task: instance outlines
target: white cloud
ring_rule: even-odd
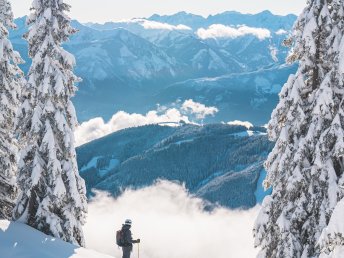
[[[288,32],[286,30],[280,29],[279,30],[275,32],[275,34],[280,35],[288,34]]]
[[[253,124],[247,121],[233,120],[235,121],[231,121],[226,124],[231,125],[238,125],[246,127],[247,129],[251,129],[249,128],[253,127]]]
[[[257,253],[253,246],[252,228],[258,212],[258,207],[248,211],[233,211],[223,208],[218,208],[210,213],[203,210],[203,204],[202,200],[192,197],[182,186],[168,182],[158,182],[156,185],[135,191],[126,191],[117,200],[102,193],[97,193],[96,197],[90,201],[88,219],[84,229],[87,247],[121,258],[121,250],[116,247],[115,240],[115,233],[121,226],[125,219],[129,218],[133,220],[133,238],[141,238],[140,251],[140,258],[207,258],[212,257],[217,258],[240,257],[255,257]],[[134,257],[137,257],[137,245],[134,245]]]
[[[218,111],[216,107],[207,107],[190,99],[181,104],[182,103],[176,103],[174,108],[159,107],[157,110],[150,111],[144,115],[134,113],[130,114],[124,111],[120,111],[113,115],[111,119],[106,123],[102,118],[98,117],[85,122],[78,126],[75,132],[76,145],[79,146],[86,143],[117,131],[127,128],[141,126],[150,124],[169,123],[178,123],[183,120],[186,123],[194,123],[191,118],[193,115],[198,119],[204,119],[206,116],[213,115]]]
[[[244,25],[237,28],[232,27],[223,25],[221,24],[214,24],[207,28],[208,29],[202,28],[198,29],[196,33],[201,39],[216,38],[236,38],[248,35],[252,35],[256,37],[260,40],[263,40],[271,37],[271,34],[269,30],[262,28],[257,28],[249,27]]]
[[[185,25],[181,24],[175,26],[167,23],[163,23],[155,21],[152,21],[144,19],[133,19],[125,22],[132,23],[137,23],[139,24],[146,29],[155,30],[192,30],[191,28]]]
[[[216,107],[208,107],[203,104],[196,102],[195,102],[191,99],[187,100],[182,104],[182,110],[183,110],[192,114],[195,114],[197,119],[204,119],[205,117],[210,115],[213,116],[219,111]]]
[[[120,111],[113,115],[111,119],[107,123],[100,117],[92,119],[88,121],[83,123],[77,128],[75,132],[76,144],[78,146],[91,141],[97,139],[114,132],[127,128],[134,127],[151,124],[156,124],[168,122],[172,122],[177,123],[182,120],[187,123],[190,123],[188,117],[182,114],[179,110],[173,108],[167,110],[161,114],[157,110],[150,111],[145,115],[133,113],[134,114],[130,114],[123,111]]]

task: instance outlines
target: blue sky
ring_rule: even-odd
[[[276,14],[286,14],[291,13],[300,14],[306,3],[306,0],[65,0],[73,6],[70,16],[82,22],[100,22],[113,21],[135,17],[147,17],[155,13],[162,14],[172,14],[181,11],[185,11],[206,16],[210,14],[214,14],[230,10],[234,10],[246,13],[256,13],[266,9],[271,11]],[[28,10],[32,0],[11,0],[14,12],[16,17],[22,16],[28,13]]]

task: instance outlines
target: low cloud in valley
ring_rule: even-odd
[[[112,255],[117,258],[121,258],[121,251],[115,244],[115,233],[121,226],[125,219],[129,218],[133,220],[133,226],[132,230],[134,238],[141,238],[140,251],[140,257],[145,258],[207,258],[212,257],[217,258],[240,257],[255,257],[257,253],[253,246],[252,230],[255,218],[258,212],[258,208],[246,211],[234,211],[219,207],[210,213],[203,210],[204,205],[203,201],[190,195],[183,186],[170,182],[162,181],[152,186],[139,190],[127,190],[117,199],[111,197],[104,193],[97,193],[90,203],[87,223],[84,228],[87,247]],[[133,257],[137,257],[137,248],[135,244]]]

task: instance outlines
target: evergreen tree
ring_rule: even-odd
[[[291,76],[281,91],[279,104],[273,113],[268,126],[269,138],[277,143],[265,164],[268,174],[264,184],[266,188],[273,187],[272,195],[266,198],[255,225],[254,232],[256,240],[255,244],[261,248],[260,257],[288,257],[292,258],[303,257],[318,257],[320,253],[317,243],[323,229],[328,223],[332,212],[343,192],[339,186],[339,181],[343,171],[343,159],[344,141],[343,82],[339,69],[338,51],[343,31],[338,25],[336,3],[332,0],[310,0],[295,25],[293,36],[285,43],[294,47],[288,61],[299,61],[299,68],[296,74]],[[342,11],[343,0],[337,2]]]
[[[27,20],[30,30],[24,35],[29,45],[29,56],[33,59],[28,75],[28,82],[23,93],[22,107],[19,112],[19,139],[23,146],[19,163],[19,185],[21,190],[15,210],[15,218],[45,233],[75,244],[84,245],[82,227],[87,209],[85,184],[79,175],[77,166],[73,132],[77,123],[75,111],[71,99],[76,89],[74,85],[78,80],[72,71],[76,61],[73,56],[62,48],[61,44],[72,34],[76,32],[70,25],[70,18],[65,14],[71,8],[61,0],[34,0],[31,9],[32,13]]]
[[[323,251],[322,257],[333,257],[331,258],[339,257],[337,258],[343,257],[344,253],[344,222],[343,218],[344,212],[344,198],[337,204],[337,205],[331,217],[328,227],[323,230],[322,235],[319,242],[321,250]],[[336,43],[340,46],[332,52],[336,55],[336,64],[338,71],[337,78],[336,78],[338,87],[343,91],[344,87],[344,39],[343,35],[344,29],[344,4],[342,0],[334,0],[333,3],[332,17],[335,22],[335,28],[333,33],[337,35]],[[343,189],[344,183],[344,178],[342,176],[339,184]],[[344,149],[342,149],[341,160],[341,165],[343,164],[344,156]]]
[[[6,0],[1,0],[0,3],[0,219],[12,219],[12,212],[15,205],[15,200],[17,196],[16,176],[17,166],[17,145],[14,137],[15,121],[16,113],[19,103],[19,97],[20,89],[22,84],[23,76],[22,72],[18,66],[22,61],[19,54],[14,51],[11,43],[8,38],[9,33],[7,28],[15,29],[15,25],[13,22],[13,16],[10,3]]]
[[[340,258],[344,256],[344,223],[343,219],[344,213],[344,199],[342,199],[337,205],[332,215],[328,226],[324,229],[319,242],[322,253],[320,256],[322,258]]]

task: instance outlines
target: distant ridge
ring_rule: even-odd
[[[257,27],[264,25],[264,21],[272,21],[271,28],[277,29],[277,27],[280,28],[281,24],[285,24],[285,28],[290,28],[296,20],[297,16],[293,14],[281,15],[277,15],[268,10],[256,13],[243,13],[236,11],[227,11],[205,17],[201,15],[190,13],[184,11],[178,12],[174,14],[169,15],[165,15],[153,14],[152,16],[144,18],[143,19],[162,22],[170,24],[175,25],[183,24],[189,26],[194,29],[201,27],[206,27],[212,24],[217,23],[232,25],[246,24],[247,25]],[[114,24],[122,23],[125,21],[121,20],[122,21],[111,21],[103,23],[96,23],[92,22],[84,23],[84,25],[89,26],[100,29],[111,28],[111,25]],[[275,20],[279,20],[280,21],[276,24]],[[257,23],[257,19],[261,21]]]

